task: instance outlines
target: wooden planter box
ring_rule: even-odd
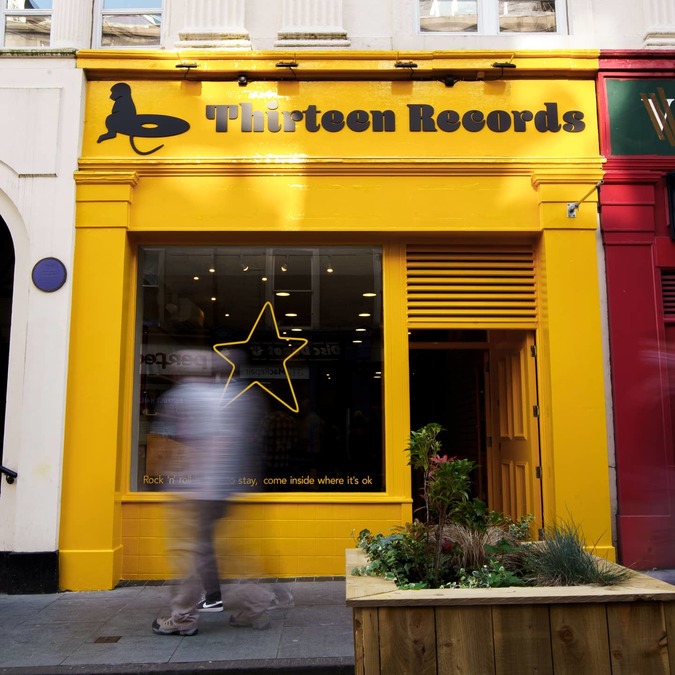
[[[675,586],[638,573],[626,584],[610,587],[591,586],[409,591],[397,589],[394,583],[381,578],[352,576],[351,571],[367,561],[361,549],[347,550],[346,590],[348,606],[353,608],[355,656],[355,675],[461,675],[518,675],[535,674],[606,675],[613,674],[630,675],[675,674]]]

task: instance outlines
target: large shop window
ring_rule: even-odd
[[[504,33],[559,33],[564,23],[564,0],[541,1],[537,0],[419,0],[419,24],[421,32],[459,33],[475,33],[485,35],[494,35]]]
[[[190,484],[190,447],[183,443],[167,412],[173,385],[193,376],[212,383],[226,408],[233,404],[231,394],[239,391],[236,405],[249,403],[256,413],[245,442],[253,468],[235,479],[240,492],[371,492],[384,490],[382,387],[381,249],[366,247],[276,248],[256,247],[167,247],[142,247],[139,253],[137,332],[131,476],[131,490],[140,492],[170,490]]]

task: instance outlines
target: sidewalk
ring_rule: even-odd
[[[266,630],[233,627],[228,624],[229,612],[201,614],[198,635],[190,637],[154,635],[151,630],[152,619],[167,614],[169,589],[166,585],[126,586],[103,592],[78,592],[38,595],[0,595],[0,675],[27,675],[166,673],[219,673],[253,675],[276,672],[312,675],[352,675],[354,660],[351,610],[345,606],[345,581],[339,580],[297,580],[289,582],[295,599],[294,608],[271,610],[272,626]]]

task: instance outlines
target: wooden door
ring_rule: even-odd
[[[538,412],[536,380],[536,353],[533,333],[529,331],[510,330],[496,330],[489,333],[490,356],[489,361],[489,414],[491,435],[489,449],[491,508],[504,513],[513,519],[532,514],[535,518],[534,529],[542,528],[542,507]]]

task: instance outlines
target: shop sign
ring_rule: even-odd
[[[672,105],[675,100],[675,80],[644,79],[606,79],[607,102],[609,121],[611,155],[675,155],[675,119]]]
[[[251,103],[206,105],[206,119],[215,120],[215,132],[225,133],[231,130],[245,132],[295,132],[299,126],[313,133],[323,131],[333,133],[345,131],[362,132],[370,130],[374,132],[395,132],[397,128],[397,116],[393,110],[320,110],[317,105],[311,104],[302,110],[278,110],[278,102],[269,102],[265,110],[255,109]],[[471,132],[489,131],[501,134],[511,129],[517,132],[526,132],[530,127],[541,133],[565,131],[571,133],[577,133],[584,130],[583,113],[577,110],[560,112],[555,102],[544,102],[541,110],[495,110],[485,111],[477,109],[462,111],[452,109],[438,110],[430,104],[407,104],[408,111],[404,121],[408,132],[455,132],[462,128]]]
[[[165,375],[180,376],[188,374],[208,376],[212,375],[211,363],[206,354],[196,351],[183,350],[177,351],[171,345],[153,345],[145,348],[140,356],[141,372],[146,375]]]
[[[359,154],[375,147],[388,148],[398,156],[393,144],[413,139],[423,154],[425,145],[432,149],[429,155],[444,153],[439,144],[444,137],[446,157],[450,150],[462,155],[462,144],[474,153],[476,140],[493,153],[498,139],[503,137],[503,154],[513,155],[510,144],[531,157],[533,153],[522,144],[527,137],[536,143],[538,153],[541,144],[537,137],[558,138],[563,147],[568,142],[563,139],[580,135],[590,127],[595,130],[593,116],[584,111],[589,96],[557,91],[547,83],[514,82],[509,85],[516,94],[482,95],[467,82],[461,96],[440,92],[427,81],[399,94],[387,83],[333,83],[317,88],[317,83],[302,83],[303,88],[286,95],[283,83],[259,83],[260,92],[251,83],[245,91],[228,87],[228,83],[202,83],[197,96],[189,97],[171,89],[172,83],[164,83],[163,96],[151,96],[150,83],[116,83],[111,86],[97,81],[91,90],[112,100],[111,104],[98,99],[94,107],[97,117],[87,116],[87,136],[110,151],[120,152],[120,139],[137,155],[151,155],[166,147],[163,154],[180,155],[197,146],[202,154],[249,154],[260,153],[273,155],[282,150],[292,153],[294,143],[309,153],[328,145],[339,139],[341,154]]]
[[[309,379],[309,368],[306,366],[290,366],[285,370],[281,365],[273,364],[267,364],[263,365],[256,365],[242,366],[239,370],[240,378],[244,380],[260,380],[285,379],[290,378],[291,380],[304,379]]]

